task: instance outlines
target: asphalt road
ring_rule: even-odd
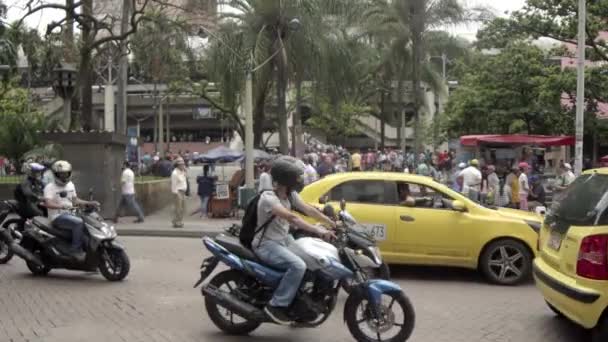
[[[98,274],[87,274],[53,270],[47,278],[37,278],[30,275],[22,261],[14,260],[6,265],[0,265],[0,342],[42,341],[46,342],[171,341],[265,341],[352,341],[351,337],[343,321],[342,311],[345,295],[341,296],[336,312],[324,325],[316,329],[294,329],[265,324],[248,337],[230,337],[222,335],[208,319],[199,290],[192,289],[200,262],[205,253],[199,239],[183,239],[131,237],[121,239],[126,244],[132,263],[132,272],[123,283],[109,283]],[[391,267],[394,279],[403,287],[415,306],[417,317],[415,331],[410,341],[423,342],[516,342],[583,342],[588,337],[585,332],[551,313],[531,283],[517,287],[499,287],[488,285],[474,272],[437,268]]]

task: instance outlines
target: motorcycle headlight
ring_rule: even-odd
[[[115,229],[115,228],[112,224],[111,226],[105,223],[101,225],[100,229],[103,234],[112,238],[116,237],[117,235]]]

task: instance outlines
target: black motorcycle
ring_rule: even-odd
[[[83,261],[76,259],[71,253],[71,229],[54,224],[46,217],[35,217],[30,220],[26,221],[21,240],[15,240],[7,230],[0,231],[0,243],[8,244],[11,252],[24,259],[29,270],[35,275],[45,276],[54,268],[94,272],[98,270],[109,281],[121,281],[128,275],[130,268],[130,262],[123,246],[115,240],[117,236],[114,226],[108,225],[98,213],[98,207],[88,206],[82,208],[73,208],[70,213],[79,217],[84,221],[85,227],[83,237],[84,241],[83,245],[86,256]]]

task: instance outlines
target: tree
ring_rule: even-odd
[[[569,89],[571,85],[558,66],[546,64],[547,56],[541,49],[526,43],[520,42],[507,45],[497,56],[477,54],[470,65],[466,69],[459,86],[451,96],[446,111],[446,127],[452,138],[464,134],[508,134],[517,133],[540,134],[557,134],[568,133],[573,122],[567,109],[562,106],[562,94]]]
[[[425,45],[430,41],[429,32],[435,31],[439,28],[475,19],[472,15],[473,12],[466,9],[457,0],[439,0],[435,1],[425,0],[382,0],[374,3],[372,9],[368,11],[371,32],[375,33],[390,45],[389,53],[401,60],[403,64],[396,62],[398,70],[400,103],[404,105],[403,96],[405,85],[405,67],[409,69],[413,85],[414,119],[414,151],[420,151],[420,141],[417,128],[419,124],[423,93],[421,89],[422,71],[426,64],[424,56],[428,54]]]
[[[16,161],[20,159],[23,154],[35,147],[39,146],[40,142],[38,131],[44,129],[44,118],[42,114],[36,111],[28,111],[28,93],[26,89],[18,88],[9,85],[9,89],[6,96],[0,98],[0,122],[3,122],[0,126],[0,155],[6,156],[10,159]]]
[[[7,26],[5,22],[7,7],[4,3],[0,0],[0,65],[4,65],[15,66],[17,59],[17,53],[14,45],[8,36],[7,31]]]

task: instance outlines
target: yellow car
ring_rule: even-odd
[[[608,209],[608,168],[587,171],[573,182],[550,209],[541,230],[539,241],[540,250],[534,262],[533,272],[537,287],[541,292],[550,307],[557,315],[564,316],[585,328],[593,330],[593,342],[608,342]]]
[[[480,270],[490,282],[505,285],[517,284],[530,277],[540,227],[542,220],[540,216],[530,212],[508,209],[495,209],[482,206],[430,178],[402,173],[358,172],[331,175],[307,186],[300,195],[308,203],[314,206],[327,202],[336,208],[342,199],[346,200],[348,212],[375,237],[387,263],[398,264],[436,265],[462,267]]]

